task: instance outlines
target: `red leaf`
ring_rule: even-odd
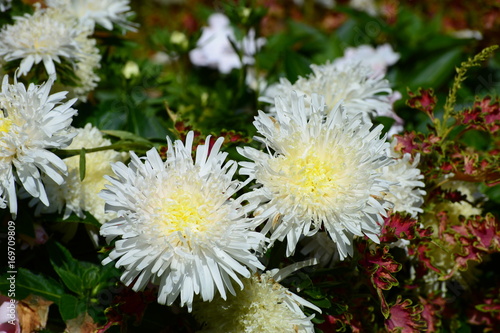
[[[423,320],[427,323],[427,332],[437,332],[439,327],[441,326],[441,322],[440,318],[443,311],[445,307],[446,301],[443,297],[435,295],[429,295],[428,300],[422,297],[418,297],[423,306],[423,310],[421,315]]]
[[[420,303],[412,306],[412,301],[408,299],[402,301],[402,297],[399,294],[396,301],[390,308],[390,315],[384,324],[389,332],[414,333],[421,332],[427,328],[426,323],[421,317],[423,307]]]
[[[414,93],[410,91],[407,92],[411,98],[407,100],[407,105],[415,109],[421,110],[427,114],[433,119],[433,111],[437,101],[437,99],[434,95],[433,89],[427,89],[419,88],[418,93]]]

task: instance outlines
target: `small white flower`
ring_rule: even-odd
[[[47,207],[49,203],[41,177],[43,173],[59,185],[64,181],[63,175],[67,174],[67,167],[60,158],[46,149],[55,148],[65,148],[76,134],[70,125],[73,117],[77,111],[70,106],[77,100],[75,98],[62,104],[67,92],[61,92],[49,95],[54,78],[39,86],[30,83],[27,90],[23,84],[14,80],[14,84],[9,84],[7,74],[3,79],[0,97],[0,185],[3,191],[2,198],[6,198],[11,212],[14,216],[17,212],[16,181],[32,196],[38,198]]]
[[[275,269],[261,274],[255,274],[251,277],[243,280],[244,287],[233,296],[229,296],[227,300],[216,298],[209,304],[198,303],[194,310],[195,317],[202,323],[207,324],[200,332],[208,333],[212,332],[239,333],[262,333],[291,332],[314,333],[314,326],[311,321],[314,315],[307,317],[301,308],[306,307],[322,312],[316,306],[290,291],[279,283],[279,271]]]
[[[387,153],[389,156],[395,159],[396,163],[381,169],[382,178],[393,184],[390,187],[390,191],[384,198],[394,204],[393,210],[397,212],[404,212],[408,213],[414,218],[423,211],[420,207],[423,203],[423,196],[427,193],[422,189],[426,185],[422,182],[423,176],[418,168],[420,155],[416,155],[415,159],[411,162],[411,154],[406,154],[402,155],[394,150],[398,139],[394,139]]]
[[[233,69],[242,67],[243,64],[250,65],[254,63],[253,55],[265,44],[265,39],[261,38],[255,39],[255,30],[250,30],[247,36],[240,42],[236,41],[235,35],[228,18],[224,15],[220,13],[215,13],[210,16],[208,21],[209,26],[204,28],[201,36],[197,43],[197,48],[193,49],[189,54],[190,59],[193,64],[199,66],[206,66],[216,68],[222,73],[227,74]],[[241,61],[231,44],[230,39],[241,51],[243,55]]]
[[[117,162],[112,166],[117,178],[108,178],[111,183],[101,195],[106,201],[108,210],[116,212],[119,217],[101,226],[101,234],[109,241],[117,237],[122,238],[115,242],[115,247],[103,264],[116,260],[116,266],[126,268],[121,280],[127,285],[132,285],[133,290],[142,290],[150,281],[159,285],[158,303],[171,305],[180,295],[180,306],[187,304],[190,311],[195,293],[200,295],[204,301],[211,301],[217,291],[224,300],[228,292],[234,295],[233,281],[243,287],[240,277],[250,277],[250,271],[263,268],[253,251],[260,251],[264,238],[262,234],[250,230],[250,224],[247,216],[257,203],[242,205],[241,200],[231,198],[245,183],[232,179],[237,169],[237,163],[233,161],[224,162],[228,154],[219,152],[224,138],[219,138],[210,149],[209,137],[206,144],[198,146],[194,163],[192,157],[193,132],[188,132],[185,146],[180,140],[173,143],[168,139],[167,161],[163,162],[155,148],[150,150],[145,158],[140,159],[132,152],[129,167]]]
[[[385,75],[388,67],[395,64],[401,56],[393,50],[390,44],[378,45],[375,49],[372,45],[361,45],[357,47],[349,47],[344,51],[344,56],[334,60],[333,65],[341,68],[350,64],[359,64],[370,67],[373,71],[373,76]]]
[[[93,30],[96,23],[108,30],[113,30],[113,25],[117,25],[124,30],[135,30],[133,23],[127,20],[132,14],[129,0],[46,0],[47,6],[53,8],[59,8],[64,10],[69,15],[77,19],[80,24],[87,25]]]
[[[112,175],[111,163],[126,160],[128,153],[121,153],[114,150],[104,150],[104,151],[85,153],[86,167],[85,177],[83,181],[80,180],[80,156],[78,155],[67,158],[63,160],[68,169],[68,175],[62,185],[59,185],[49,179],[44,179],[45,186],[51,203],[49,207],[38,204],[36,212],[49,213],[62,212],[64,208],[64,218],[68,218],[73,212],[81,218],[85,217],[84,211],[91,213],[99,222],[104,223],[117,216],[115,214],[105,213],[105,201],[97,195],[110,183],[103,177],[106,175]],[[88,124],[83,128],[76,129],[77,134],[70,145],[66,149],[96,148],[110,145],[111,141],[104,138],[101,132],[90,124]],[[39,200],[33,199],[32,204],[36,203]]]
[[[381,135],[381,125],[370,132],[371,124],[361,122],[361,114],[350,117],[339,105],[327,113],[323,100],[316,95],[312,95],[310,111],[305,109],[303,96],[292,94],[287,101],[281,98],[276,98],[276,119],[262,112],[256,117],[254,124],[261,137],[254,138],[266,144],[267,153],[248,147],[237,149],[241,154],[253,162],[241,162],[242,168],[239,173],[253,177],[261,187],[247,194],[248,197],[257,197],[268,201],[254,213],[256,224],[265,223],[262,233],[272,232],[271,241],[287,239],[287,255],[292,255],[301,235],[311,236],[324,226],[333,241],[337,243],[341,260],[352,253],[352,237],[365,235],[377,242],[384,216],[390,205],[380,196],[389,190],[389,184],[381,178],[377,170],[392,163],[385,151],[389,145]]]
[[[357,64],[347,64],[341,67],[329,63],[321,66],[313,65],[311,66],[313,73],[305,78],[301,77],[293,84],[286,79],[282,78],[279,83],[268,91],[266,96],[261,97],[260,100],[273,104],[275,96],[288,95],[291,91],[295,91],[300,95],[306,96],[306,106],[310,101],[310,95],[315,94],[324,96],[328,110],[333,109],[340,101],[345,107],[346,111],[352,115],[361,113],[364,122],[371,122],[371,117],[377,115],[385,115],[392,112],[392,103],[389,98],[392,91],[388,81],[381,76],[373,76],[373,71],[368,67]]]
[[[64,19],[58,20],[54,11],[42,9],[37,5],[33,14],[26,14],[21,17],[15,17],[15,24],[4,26],[0,32],[0,56],[6,61],[21,60],[17,76],[25,75],[30,71],[33,65],[43,62],[45,68],[48,75],[52,75],[56,73],[54,62],[60,63],[62,57],[72,64],[80,59],[81,51],[76,39],[81,31],[72,26],[67,24]]]

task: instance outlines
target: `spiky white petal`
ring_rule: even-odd
[[[315,315],[307,316],[303,313],[302,307],[307,307],[321,312],[319,308],[290,291],[279,283],[275,276],[278,270],[273,270],[259,274],[255,274],[251,277],[243,280],[243,289],[233,296],[229,296],[227,300],[216,298],[209,304],[197,303],[194,309],[195,316],[200,322],[205,323],[205,327],[199,332],[210,333],[220,332],[231,333],[266,333],[289,332],[314,333],[314,327],[311,320]]]
[[[231,198],[245,183],[232,179],[238,166],[234,161],[224,162],[228,153],[219,152],[224,138],[219,138],[210,149],[208,138],[206,144],[198,146],[195,161],[191,158],[193,138],[193,132],[189,132],[185,146],[180,140],[173,143],[168,139],[167,161],[163,162],[155,149],[150,150],[144,158],[139,158],[132,152],[129,167],[120,162],[112,165],[116,178],[108,178],[111,183],[100,195],[106,200],[108,210],[116,212],[119,217],[101,226],[101,234],[109,240],[119,237],[104,264],[116,259],[116,266],[126,268],[121,280],[135,290],[142,290],[150,281],[159,285],[158,303],[171,305],[177,298],[190,309],[195,294],[200,294],[203,300],[210,301],[217,292],[225,299],[228,292],[234,295],[233,281],[242,287],[240,276],[250,277],[250,272],[263,267],[253,251],[259,251],[264,239],[263,235],[250,230],[250,224],[247,215],[255,205],[242,205],[241,200]]]
[[[333,241],[337,243],[341,259],[352,253],[352,237],[365,235],[377,242],[384,214],[391,205],[382,198],[382,193],[389,192],[389,183],[382,179],[377,170],[392,163],[385,152],[388,146],[381,134],[381,125],[370,131],[371,124],[361,122],[361,114],[351,116],[339,106],[327,111],[322,99],[313,94],[311,106],[307,111],[304,102],[304,97],[293,94],[286,98],[276,98],[276,119],[260,111],[254,123],[261,136],[255,138],[266,144],[267,153],[250,147],[239,148],[238,152],[253,162],[242,162],[241,173],[255,178],[257,183],[263,186],[245,195],[264,199],[268,201],[256,211],[255,224],[265,223],[262,233],[271,232],[270,241],[287,239],[287,256],[292,254],[301,235],[309,236],[315,233],[324,225]]]
[[[424,178],[418,167],[421,155],[417,155],[412,162],[410,154],[401,155],[393,150],[397,143],[397,139],[393,139],[390,147],[387,152],[388,156],[393,157],[397,163],[381,168],[382,178],[392,183],[390,190],[384,198],[394,204],[393,210],[397,212],[404,212],[408,213],[415,218],[418,214],[424,212],[420,207],[424,201],[423,196],[427,193],[422,189],[426,186],[421,180]]]
[[[77,111],[71,107],[75,99],[62,103],[67,92],[61,92],[49,95],[54,78],[53,77],[39,87],[31,83],[26,90],[24,85],[14,80],[14,84],[9,84],[9,79],[7,75],[3,78],[0,96],[0,147],[0,185],[4,191],[1,198],[6,198],[12,215],[17,213],[16,183],[20,184],[31,196],[38,198],[45,205],[49,205],[42,179],[42,173],[60,185],[64,180],[63,176],[67,173],[66,165],[58,156],[46,149],[53,148],[65,148],[76,134],[70,125],[73,117]]]
[[[131,9],[129,0],[46,0],[47,6],[51,8],[60,8],[67,12],[71,16],[75,18],[81,25],[87,25],[94,30],[96,23],[108,30],[113,30],[113,26],[116,25],[120,27],[124,30],[135,30],[134,24],[127,20],[129,16],[133,15]]]
[[[30,71],[33,65],[43,62],[45,68],[48,75],[52,75],[56,72],[54,62],[60,63],[62,57],[71,63],[79,61],[81,50],[75,38],[81,33],[79,29],[63,20],[58,19],[54,11],[43,9],[37,6],[34,13],[15,18],[14,24],[3,27],[0,33],[0,56],[6,61],[10,61],[21,59],[18,76],[25,75]]]
[[[392,102],[389,98],[392,91],[388,81],[383,78],[383,75],[374,75],[374,73],[369,67],[358,64],[349,63],[344,66],[337,66],[331,63],[323,65],[311,65],[313,73],[306,77],[301,77],[293,84],[284,78],[281,78],[279,83],[274,86],[269,90],[266,95],[260,98],[262,101],[273,104],[276,96],[288,95],[292,91],[296,91],[298,94],[306,96],[306,105],[311,102],[310,99],[313,93],[324,96],[327,110],[332,110],[340,101],[345,107],[346,112],[353,115],[361,112],[364,122],[371,122],[371,117],[378,115],[386,115],[392,112]]]
[[[127,153],[121,153],[114,150],[104,150],[99,152],[85,153],[86,167],[85,177],[83,181],[80,178],[80,156],[78,155],[67,158],[63,160],[68,169],[68,174],[63,184],[59,185],[44,176],[44,181],[46,189],[51,205],[47,207],[41,204],[38,199],[33,199],[31,204],[37,204],[36,213],[45,213],[64,212],[63,218],[67,218],[73,213],[82,218],[86,217],[84,211],[88,212],[100,222],[104,223],[116,217],[116,214],[105,213],[105,201],[97,195],[105,188],[105,185],[110,183],[103,177],[106,175],[112,175],[111,163],[120,161],[124,162],[128,155]],[[90,124],[88,124],[83,128],[76,129],[77,134],[67,149],[93,148],[107,146],[111,144],[110,140],[104,138],[101,132]]]

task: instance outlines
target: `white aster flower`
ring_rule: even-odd
[[[374,0],[350,0],[349,2],[349,6],[360,11],[365,12],[370,15],[373,16],[377,16],[379,12],[379,7],[378,9],[377,5]]]
[[[276,119],[260,111],[254,122],[258,132],[263,136],[254,138],[266,144],[268,152],[264,152],[248,147],[237,149],[241,154],[253,162],[241,162],[242,168],[239,173],[253,177],[261,187],[245,195],[262,198],[268,201],[256,211],[255,222],[258,224],[266,222],[262,233],[272,232],[271,241],[287,239],[287,255],[292,255],[301,235],[309,236],[315,233],[322,227],[326,229],[333,241],[337,243],[341,259],[352,253],[352,237],[365,235],[377,242],[384,216],[390,205],[380,196],[389,190],[389,184],[381,178],[377,170],[392,163],[385,151],[388,146],[384,138],[380,138],[382,125],[370,131],[371,124],[361,122],[361,114],[351,117],[339,105],[327,113],[323,100],[316,95],[311,96],[311,110],[305,110],[304,97],[293,94],[287,100],[276,98]]]
[[[349,47],[344,51],[344,56],[334,60],[333,65],[339,68],[353,64],[359,64],[370,67],[373,71],[373,76],[385,75],[388,67],[395,64],[401,56],[393,50],[390,44],[378,45],[375,49],[372,45],[361,45],[357,47]]]
[[[394,150],[398,139],[394,139],[388,149],[387,154],[394,159],[397,163],[381,168],[382,178],[392,183],[390,190],[384,198],[394,204],[393,210],[397,212],[404,212],[408,213],[414,218],[423,211],[420,207],[423,203],[423,197],[426,193],[423,189],[426,185],[422,182],[423,176],[418,168],[420,155],[416,155],[413,161],[411,161],[411,154],[406,154],[402,155]]]
[[[0,96],[0,160],[0,183],[3,191],[2,198],[6,198],[10,211],[14,216],[17,212],[16,181],[32,196],[39,199],[45,205],[50,205],[42,181],[41,175],[44,174],[59,185],[64,181],[63,175],[67,173],[66,165],[58,156],[47,150],[51,148],[65,148],[71,141],[75,134],[70,126],[73,117],[77,111],[70,106],[77,100],[75,99],[62,103],[67,92],[60,92],[49,96],[54,77],[39,86],[30,83],[27,90],[24,85],[14,80],[14,84],[9,84],[7,75],[3,78]]]
[[[253,55],[265,44],[265,39],[261,38],[255,39],[255,30],[250,30],[248,34],[242,42],[236,41],[235,35],[228,18],[224,15],[220,13],[213,13],[208,20],[209,26],[204,28],[201,36],[197,43],[197,47],[189,52],[189,56],[192,63],[198,66],[206,66],[216,68],[222,73],[227,74],[233,69],[242,67],[243,64],[250,65],[254,63]],[[241,60],[231,44],[230,39],[240,49],[243,55]]]
[[[231,333],[286,333],[291,332],[314,333],[314,326],[311,321],[314,315],[307,317],[301,308],[306,307],[322,312],[316,306],[290,291],[279,283],[279,271],[275,269],[261,274],[255,274],[251,277],[243,280],[244,288],[233,296],[229,296],[227,300],[216,298],[209,305],[198,303],[194,310],[194,315],[200,322],[205,323],[205,327],[199,332],[208,333],[216,333],[220,332]]]
[[[131,30],[135,30],[133,23],[126,19],[132,14],[129,0],[46,0],[47,7],[62,9],[71,16],[77,19],[80,24],[87,25],[93,30],[96,24],[98,24],[108,30],[113,30],[113,25],[117,25],[124,29]]]
[[[84,34],[82,34],[76,38],[82,50],[82,55],[80,61],[76,64],[74,72],[79,81],[77,86],[73,87],[68,87],[76,97],[85,102],[87,99],[87,95],[96,88],[98,83],[100,80],[99,76],[94,72],[100,68],[101,56],[99,50],[96,45],[96,40],[88,37]]]
[[[0,11],[3,12],[4,12],[10,9],[11,7],[12,0],[0,0]]]
[[[194,294],[200,294],[204,301],[212,300],[217,290],[224,300],[227,293],[235,294],[232,281],[243,287],[239,276],[250,277],[250,271],[263,268],[253,251],[260,251],[264,238],[262,234],[249,230],[250,224],[247,216],[257,203],[242,205],[241,200],[231,198],[245,183],[233,179],[238,164],[232,160],[224,163],[227,153],[219,152],[224,138],[219,138],[210,149],[209,137],[206,144],[198,146],[194,163],[192,157],[193,132],[189,132],[185,146],[180,140],[173,143],[168,139],[167,161],[163,162],[155,148],[150,150],[145,158],[141,159],[131,152],[131,162],[128,167],[119,162],[112,166],[117,178],[108,178],[111,183],[101,194],[106,201],[109,210],[117,212],[118,218],[104,224],[101,228],[101,233],[108,241],[121,236],[103,264],[116,260],[116,266],[126,268],[121,280],[136,291],[143,289],[150,281],[159,285],[158,303],[171,305],[180,295],[181,307],[185,304],[191,309]]]
[[[26,75],[31,69],[33,65],[43,62],[45,68],[48,75],[52,75],[56,73],[54,62],[60,63],[62,57],[71,63],[73,63],[79,60],[81,51],[76,39],[80,31],[72,25],[68,25],[63,18],[60,21],[54,11],[42,9],[36,6],[34,14],[26,14],[21,17],[15,17],[15,24],[4,26],[0,32],[0,56],[6,62],[21,59],[17,76]]]
[[[45,186],[51,203],[49,207],[38,204],[36,212],[49,213],[62,212],[64,208],[64,219],[68,218],[74,212],[80,219],[85,217],[84,211],[91,213],[99,222],[104,223],[116,217],[117,214],[105,213],[105,201],[97,195],[110,183],[103,177],[106,175],[112,175],[111,163],[122,162],[127,158],[128,154],[118,152],[114,150],[105,150],[97,152],[86,153],[85,157],[86,163],[86,169],[84,181],[80,181],[80,156],[78,155],[67,158],[63,160],[68,169],[68,175],[62,185],[59,185],[49,179],[44,179]],[[67,149],[93,148],[107,146],[111,144],[110,140],[104,138],[101,132],[90,124],[88,124],[83,128],[76,129],[77,134]],[[36,203],[35,199],[32,203]]]
[[[371,116],[388,114],[392,112],[392,103],[389,98],[392,91],[387,80],[383,79],[382,75],[373,76],[373,71],[368,67],[357,64],[347,64],[341,67],[329,63],[321,66],[314,65],[310,66],[314,73],[305,78],[301,76],[293,85],[286,78],[281,78],[279,83],[268,91],[266,96],[262,96],[260,100],[273,104],[275,96],[288,95],[291,91],[295,91],[300,95],[306,96],[306,102],[310,104],[310,95],[315,94],[324,96],[328,110],[333,109],[340,101],[345,107],[346,111],[352,115],[361,113],[364,122],[371,122]]]

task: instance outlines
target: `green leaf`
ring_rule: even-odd
[[[51,278],[38,274],[33,273],[27,269],[19,268],[15,277],[15,299],[23,299],[32,294],[38,295],[59,305],[61,297],[64,293],[64,288],[57,282]],[[12,275],[7,273],[7,274],[2,275],[0,283],[0,292],[5,295],[9,295],[10,282],[6,279]]]
[[[299,76],[305,76],[311,72],[310,67],[310,61],[305,57],[295,52],[288,52],[284,54],[284,65],[287,79],[293,83],[297,80]]]
[[[446,51],[442,50],[437,54],[424,60],[411,72],[401,73],[404,77],[399,79],[406,82],[410,89],[418,87],[438,87],[444,83],[453,74],[455,66],[460,60],[462,53],[462,47],[458,47]]]
[[[127,131],[117,130],[100,130],[105,134],[111,136],[116,137],[122,140],[129,141],[144,143],[145,144],[152,145],[152,143],[148,140],[140,136],[133,133]]]
[[[59,305],[59,309],[62,319],[65,321],[75,318],[79,315],[87,311],[87,304],[85,300],[79,299],[74,296],[68,294],[64,294],[61,298],[60,304]]]
[[[86,153],[85,148],[81,148],[80,155],[79,165],[80,181],[83,181],[85,177],[86,171]]]

